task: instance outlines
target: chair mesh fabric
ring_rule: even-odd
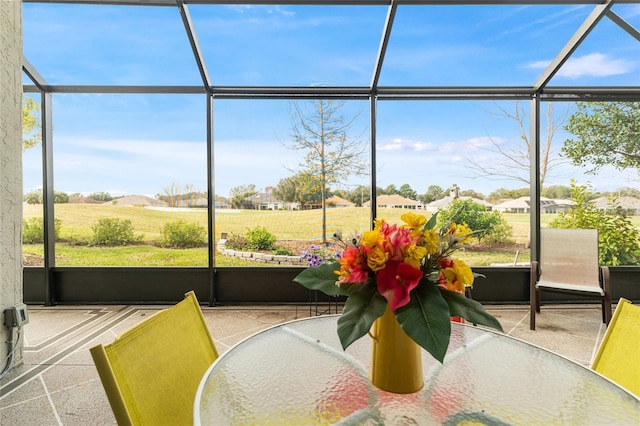
[[[640,397],[640,306],[634,305],[628,300],[621,297],[592,364],[592,368]]]
[[[553,283],[557,283],[566,288],[576,287],[576,290],[585,291],[591,286],[596,292],[600,292],[599,274],[598,243],[598,231],[594,229],[563,229],[541,228],[540,280],[543,286],[554,287]]]
[[[218,355],[206,325],[194,293],[190,291],[182,301],[170,308],[157,313],[128,330],[104,348],[119,390],[133,424],[148,425],[173,425],[192,424],[193,405],[198,385],[203,375]]]

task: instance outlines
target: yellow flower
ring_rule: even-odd
[[[415,230],[422,228],[426,222],[426,217],[422,215],[418,215],[412,212],[408,212],[401,216],[401,220],[408,224],[403,227],[409,227]]]
[[[374,219],[374,230],[379,230],[384,222],[385,222],[385,219],[383,218],[377,218],[379,219]]]
[[[459,240],[461,244],[465,244],[471,242],[472,238],[472,230],[465,224],[456,224],[452,222],[450,226],[450,230],[449,233],[453,234],[455,238]]]
[[[425,248],[420,246],[412,245],[408,247],[406,255],[404,262],[413,267],[419,269],[421,265],[421,261],[425,256],[427,252]]]
[[[437,252],[440,238],[435,230],[429,229],[424,232],[422,237],[423,245],[425,249],[427,254],[431,255]]]
[[[379,246],[374,246],[369,252],[367,256],[367,264],[372,271],[376,272],[384,268],[389,257],[389,253],[384,250]]]
[[[374,246],[380,241],[384,238],[383,237],[377,229],[372,230],[364,232],[361,239],[361,244],[366,247],[370,248]]]
[[[474,283],[474,278],[473,273],[471,269],[463,260],[459,259],[454,259],[454,268],[457,279],[465,286],[470,286]]]

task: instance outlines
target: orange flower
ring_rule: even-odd
[[[340,270],[335,272],[339,275],[339,282],[348,283],[365,283],[368,279],[368,269],[358,248],[351,246],[347,246],[343,252],[339,260]]]

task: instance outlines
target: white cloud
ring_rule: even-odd
[[[582,56],[568,59],[558,71],[557,76],[572,78],[578,78],[583,76],[602,77],[625,74],[631,71],[635,68],[635,64],[631,61],[620,59],[612,59],[607,55],[599,53],[592,53]],[[536,69],[544,69],[549,65],[550,61],[537,61],[526,65],[527,68]]]
[[[433,149],[433,145],[431,142],[427,142],[407,140],[396,138],[389,143],[377,144],[377,151],[391,151],[414,152],[418,152],[425,151]]]

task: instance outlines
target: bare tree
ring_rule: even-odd
[[[519,129],[520,138],[506,143],[497,140],[489,136],[490,146],[477,147],[492,154],[491,161],[487,162],[478,159],[477,157],[467,156],[467,168],[477,177],[487,178],[491,180],[510,180],[517,181],[530,185],[530,147],[531,143],[528,130],[526,109],[519,102],[515,102],[512,111],[497,104],[498,112],[494,113],[501,119],[513,120]],[[553,140],[558,129],[562,128],[568,117],[569,109],[556,116],[553,103],[549,102],[545,113],[546,123],[546,132],[542,132],[540,160],[540,185],[543,186],[546,178],[550,172],[567,162],[553,146]]]
[[[174,181],[172,184],[164,188],[165,196],[163,197],[168,204],[169,207],[177,207],[178,204],[181,198],[181,191],[179,185]]]
[[[346,183],[347,177],[366,173],[367,167],[363,157],[366,148],[359,136],[352,139],[349,135],[358,114],[347,120],[339,112],[344,105],[343,101],[321,99],[307,104],[308,108],[302,108],[298,101],[291,104],[290,113],[292,128],[292,141],[288,148],[299,151],[304,151],[305,155],[299,166],[299,170],[291,170],[297,173],[303,172],[310,176],[317,177],[320,185],[322,214],[322,240],[326,242],[326,196],[329,185]]]

